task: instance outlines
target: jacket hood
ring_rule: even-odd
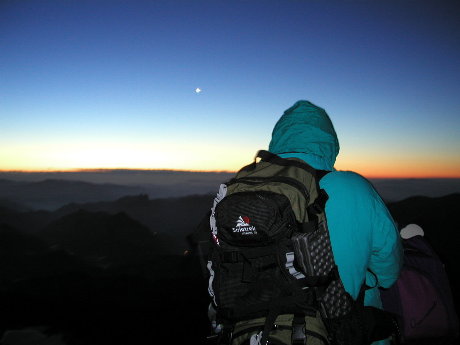
[[[285,111],[274,127],[271,141],[269,145],[269,151],[286,158],[291,157],[299,158],[305,161],[316,169],[329,170],[334,170],[334,164],[339,151],[339,144],[337,136],[332,123],[325,110],[305,100],[301,100]]]

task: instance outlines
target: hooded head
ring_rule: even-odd
[[[334,170],[334,164],[339,151],[339,144],[337,136],[331,121],[325,110],[307,101],[301,100],[285,111],[274,127],[272,134],[272,138],[269,147],[269,151],[286,158],[290,157],[294,157],[302,159],[316,169],[329,170]]]

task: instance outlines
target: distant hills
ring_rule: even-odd
[[[423,196],[436,198],[451,194],[460,193],[460,178],[407,178],[405,179],[370,179],[370,181],[385,201],[388,203],[400,201],[415,196]]]
[[[149,228],[134,220],[124,213],[120,212],[113,215],[101,212],[88,212],[81,209],[73,213],[66,215],[51,223],[38,234],[45,242],[49,248],[64,250],[75,257],[84,258],[86,262],[102,267],[107,267],[111,265],[119,265],[128,262],[139,262],[147,260],[164,253],[165,244],[151,232]]]
[[[49,179],[47,180],[32,182],[23,182],[7,180],[0,180],[0,200],[9,201],[23,206],[23,208],[48,210],[57,208],[70,202],[88,202],[104,200],[113,200],[125,195],[137,194],[142,193],[143,189],[138,187],[134,187],[111,184],[97,184],[79,181],[53,180]]]
[[[190,248],[186,238],[198,225],[210,208],[214,196],[210,194],[161,199],[151,199],[145,194],[134,196],[127,196],[111,201],[68,204],[54,211],[33,211],[15,203],[0,203],[0,223],[3,239],[0,243],[0,253],[5,253],[34,255],[51,250],[61,250],[74,257],[82,259],[87,264],[103,267],[150,260],[159,255],[181,255]],[[423,227],[427,237],[443,259],[456,285],[460,272],[457,266],[457,244],[455,240],[458,230],[457,217],[460,194],[452,194],[437,198],[416,196],[398,202],[386,204],[401,228],[410,223],[415,223]]]
[[[220,184],[232,178],[235,173],[223,172],[156,171],[136,170],[104,170],[100,171],[74,172],[23,173],[19,172],[0,172],[0,205],[7,203],[16,203],[15,209],[20,205],[25,209],[38,210],[54,210],[70,203],[88,203],[104,201],[113,201],[128,195],[134,195],[145,194],[151,199],[178,197],[193,195],[215,194]],[[454,193],[460,193],[460,179],[370,179],[371,182],[386,202],[396,202],[415,195],[437,197]]]
[[[155,344],[159,333],[173,334],[177,342],[199,343],[207,336],[206,307],[206,287],[197,258],[192,255],[183,255],[186,248],[185,232],[191,232],[203,213],[198,211],[195,218],[187,220],[179,213],[190,214],[200,203],[201,197],[158,200],[150,200],[144,196],[122,198],[117,201],[82,205],[72,204],[54,212],[13,210],[11,204],[0,208],[0,320],[0,338],[4,335],[10,344],[22,344],[21,336],[41,338],[40,344],[90,345],[139,344]],[[149,212],[152,216],[153,230],[133,217],[149,221]],[[189,224],[186,228],[167,233],[169,229],[180,224]],[[155,217],[166,221],[156,226]],[[14,329],[27,329],[21,333],[13,333]],[[177,334],[177,327],[181,328],[181,333]]]
[[[29,209],[54,210],[68,203],[81,203],[105,201],[112,201],[127,195],[133,195],[146,194],[152,199],[187,196],[191,195],[215,193],[221,183],[230,179],[234,173],[216,172],[161,171],[135,170],[104,170],[93,172],[54,172],[46,173],[0,172],[0,205],[2,200],[19,204]]]
[[[112,200],[69,203],[53,210],[35,210],[18,202],[17,199],[0,201],[0,306],[0,320],[0,339],[4,331],[32,327],[43,336],[58,334],[64,345],[149,344],[158,341],[158,333],[175,335],[173,343],[202,343],[209,330],[206,318],[207,288],[197,256],[190,253],[186,238],[201,221],[211,205],[215,194],[207,194],[155,199],[146,194],[123,196]],[[422,226],[427,236],[446,264],[458,310],[460,281],[459,256],[455,238],[458,231],[457,210],[460,203],[460,192],[440,197],[417,196],[386,204],[400,227],[413,222]]]
[[[112,235],[121,236],[120,241],[129,244],[128,236],[145,236],[138,240],[143,243],[155,244],[155,253],[181,255],[187,248],[186,236],[192,232],[210,208],[214,195],[210,194],[160,199],[150,199],[148,195],[143,194],[122,197],[113,201],[87,202],[83,203],[71,203],[52,211],[39,211],[31,210],[16,202],[0,201],[0,224],[19,231],[24,234],[31,234],[48,238],[47,243],[51,246],[51,234],[65,233],[61,238],[70,240],[76,236],[84,237],[90,235],[94,238]],[[410,223],[420,224],[426,230],[426,235],[439,251],[454,252],[456,249],[455,242],[450,239],[455,238],[458,228],[454,222],[460,200],[458,193],[436,198],[417,196],[393,203],[387,203],[390,212],[401,227]]]
[[[100,184],[78,181],[54,180],[46,180],[34,182],[22,182],[6,180],[0,180],[0,204],[8,202],[12,204],[21,205],[23,209],[50,210],[54,210],[69,203],[81,203],[105,201],[112,201],[127,195],[132,195],[145,194],[157,198],[184,196],[185,195],[193,194],[193,188],[186,188],[182,190],[181,186],[173,186],[175,187],[153,185],[145,186],[130,186],[111,184]]]
[[[91,203],[72,203],[64,206],[54,211],[36,211],[26,210],[16,204],[0,204],[0,222],[17,229],[24,233],[33,234],[42,236],[51,232],[50,228],[55,229],[65,229],[68,233],[72,228],[72,232],[66,235],[71,236],[90,233],[92,229],[99,233],[110,227],[114,235],[116,228],[130,229],[131,233],[124,235],[129,236],[138,233],[142,227],[161,244],[156,246],[155,252],[163,254],[172,254],[181,255],[187,248],[186,237],[196,226],[209,209],[213,199],[213,195],[201,195],[178,198],[156,199],[152,200],[145,195],[123,197],[117,200]]]

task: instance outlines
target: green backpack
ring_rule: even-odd
[[[364,286],[356,303],[345,290],[334,261],[324,209],[328,196],[319,186],[319,181],[327,172],[314,169],[302,161],[294,159],[284,159],[267,151],[259,151],[254,162],[240,170],[233,179],[221,185],[211,209],[208,228],[211,245],[207,263],[209,285],[208,290],[211,300],[210,309],[213,315],[214,338],[221,344],[237,345],[280,344],[368,344],[376,338],[375,331],[365,325],[365,319],[370,318],[371,312],[363,306]],[[386,338],[387,334],[377,337]]]

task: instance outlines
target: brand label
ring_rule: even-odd
[[[256,227],[252,225],[250,225],[250,221],[249,217],[245,216],[244,217],[240,216],[236,222],[236,226],[232,229],[233,233],[239,233],[243,235],[256,235],[257,233]]]

